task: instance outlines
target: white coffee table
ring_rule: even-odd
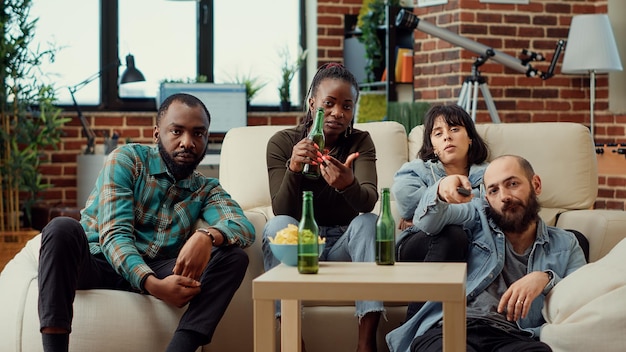
[[[397,263],[392,266],[379,266],[374,263],[328,262],[320,262],[319,273],[310,275],[299,274],[296,268],[281,264],[253,280],[252,293],[254,304],[254,351],[259,352],[275,351],[275,323],[274,300],[281,300],[282,307],[281,320],[281,341],[282,351],[301,351],[301,314],[300,302],[309,300],[322,301],[376,300],[405,302],[414,301],[439,301],[443,303],[443,351],[466,351],[466,296],[465,292],[466,274],[466,263]]]

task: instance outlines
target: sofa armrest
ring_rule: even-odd
[[[589,240],[590,250],[590,262],[596,261],[605,255],[618,243],[626,237],[626,212],[617,210],[573,210],[562,213],[557,220],[556,226],[560,228],[578,230]]]
[[[626,325],[624,318],[626,311],[626,276],[623,269],[626,264],[626,240],[622,240],[612,250],[599,260],[585,265],[561,280],[551,291],[546,298],[542,312],[546,322],[542,328],[540,338],[551,347],[554,352],[585,351],[624,351],[626,346],[626,336],[624,332]]]
[[[22,322],[24,318],[25,303],[29,289],[38,276],[38,257],[40,245],[40,235],[38,235],[27,242],[26,246],[8,263],[0,274],[0,302],[10,302],[10,303],[0,304],[0,331],[2,331],[2,338],[0,338],[0,351],[9,351],[14,350],[16,346],[22,346],[21,340],[23,332]]]

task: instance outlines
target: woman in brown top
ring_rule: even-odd
[[[375,262],[375,229],[376,215],[370,213],[378,198],[375,148],[369,133],[352,128],[354,121],[354,108],[358,99],[359,89],[353,74],[340,64],[328,63],[320,67],[313,79],[307,95],[307,113],[300,125],[277,132],[270,140],[267,147],[267,163],[273,211],[276,216],[268,221],[263,234],[264,267],[266,271],[279,263],[270,250],[267,237],[274,235],[289,224],[297,225],[301,216],[303,191],[312,191],[314,196],[314,214],[320,229],[320,235],[326,239],[326,245],[320,259],[330,261]],[[356,303],[356,314],[359,319],[359,336],[358,351],[376,351],[376,330],[380,315],[384,309],[382,302],[360,301]],[[306,138],[312,125],[315,111],[320,107],[324,108],[324,119],[325,151],[320,151],[312,141]],[[305,164],[320,164],[321,177],[314,179],[303,177],[302,171]],[[280,317],[280,302],[277,302],[277,317]]]

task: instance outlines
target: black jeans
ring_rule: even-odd
[[[587,264],[589,261],[589,243],[587,239],[583,234],[576,230],[570,229],[565,230],[572,233],[573,233],[578,241],[579,245],[583,251]]]
[[[416,230],[412,227],[407,229],[396,246],[396,257],[398,262],[465,262],[467,257],[469,245],[468,235],[461,226],[455,225],[446,225],[438,235],[428,235],[421,231]],[[406,320],[409,320],[422,306],[424,302],[412,302],[408,304]]]
[[[73,313],[72,307],[76,290],[99,289],[109,289],[134,291],[129,283],[118,274],[114,270],[103,256],[95,256],[90,253],[86,235],[79,222],[70,217],[56,217],[43,229],[39,266],[39,305],[40,327],[60,327],[70,331]],[[190,302],[178,325],[178,330],[194,331],[204,337],[203,345],[209,343],[217,326],[234,294],[242,282],[249,260],[247,254],[240,248],[233,245],[215,249],[207,266],[200,279],[201,291]],[[172,274],[176,258],[148,262],[157,277],[162,278]]]
[[[468,320],[467,325],[467,352],[551,352],[552,350],[548,345],[531,337],[529,333],[519,330],[515,330],[507,331],[493,327],[481,320]],[[443,335],[441,326],[434,326],[422,335],[415,338],[411,345],[411,352],[438,352],[442,351],[442,347]]]

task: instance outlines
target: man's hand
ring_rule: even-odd
[[[471,184],[467,176],[461,175],[450,175],[445,177],[440,181],[438,189],[438,195],[440,199],[448,203],[455,204],[462,203],[466,203],[470,201],[473,197],[473,195],[466,196],[461,194],[457,191],[457,187],[461,187],[470,190],[472,189]]]
[[[170,275],[163,279],[159,279],[153,275],[149,275],[144,284],[144,288],[153,296],[158,298],[169,304],[173,305],[180,308],[184,306],[196,295],[200,292],[200,282],[197,281],[190,278],[178,275]]]
[[[212,244],[211,238],[202,232],[196,232],[190,237],[182,248],[176,260],[176,263],[173,269],[173,273],[177,275],[181,275],[198,281],[207,265],[211,256]]]
[[[549,281],[548,275],[544,272],[540,271],[535,271],[526,275],[512,284],[504,293],[500,301],[497,309],[498,313],[502,313],[506,310],[506,318],[510,321],[517,321],[518,319],[526,317],[534,299],[540,295]]]
[[[408,228],[414,225],[412,219],[407,219],[401,218],[399,223],[398,228],[399,230],[403,231]]]
[[[335,189],[342,190],[353,184],[355,178],[351,167],[354,160],[358,158],[359,154],[358,152],[349,155],[346,160],[345,164],[343,164],[338,160],[328,154],[323,156],[323,161],[320,165],[321,174],[328,184]]]

